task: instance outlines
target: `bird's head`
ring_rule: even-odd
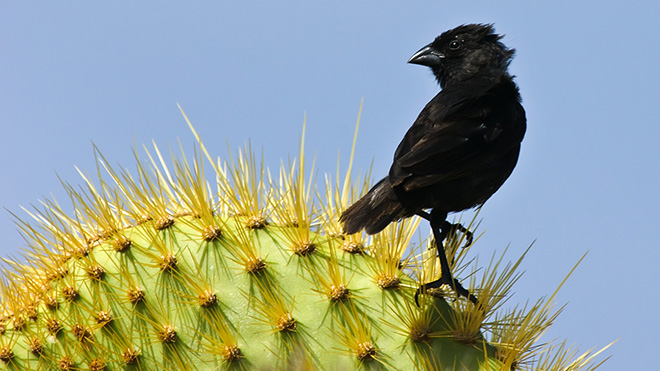
[[[415,53],[407,63],[419,64],[430,67],[441,86],[444,87],[473,78],[495,79],[507,73],[507,68],[514,53],[515,49],[509,49],[499,40],[503,37],[495,33],[492,25],[474,24],[470,24],[457,27],[443,33],[432,42]]]

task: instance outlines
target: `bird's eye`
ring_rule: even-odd
[[[449,49],[454,50],[458,50],[462,45],[462,43],[458,40],[454,40],[449,43]]]

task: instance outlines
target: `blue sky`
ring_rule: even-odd
[[[410,55],[445,30],[464,23],[494,23],[507,45],[518,50],[509,70],[517,76],[528,117],[528,128],[518,166],[504,187],[487,202],[480,215],[486,234],[474,249],[483,261],[509,245],[512,259],[536,241],[522,268],[527,271],[516,287],[513,302],[522,303],[549,294],[586,250],[589,254],[557,298],[568,305],[545,339],[566,338],[584,348],[600,347],[619,337],[603,370],[644,369],[657,365],[659,288],[660,244],[658,225],[660,178],[660,92],[660,32],[657,28],[658,7],[655,2],[552,1],[444,2],[355,1],[313,2],[123,2],[34,3],[6,2],[0,15],[0,205],[27,218],[18,205],[28,206],[52,195],[64,205],[68,199],[57,177],[74,184],[81,182],[74,166],[94,173],[93,141],[110,161],[131,167],[134,161],[131,147],[156,141],[161,148],[177,147],[179,138],[188,149],[194,141],[175,104],[180,103],[214,155],[225,156],[227,140],[235,149],[250,138],[255,149],[263,148],[270,168],[278,168],[280,160],[295,154],[305,112],[307,116],[307,150],[316,156],[319,173],[335,172],[338,150],[347,158],[361,98],[364,102],[355,166],[365,170],[371,165],[378,176],[386,174],[396,145],[423,106],[439,89],[427,68],[405,64]],[[24,245],[8,211],[0,211],[1,256],[16,256]]]

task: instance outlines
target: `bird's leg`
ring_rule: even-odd
[[[430,215],[424,212],[428,217],[437,247],[437,255],[440,260],[441,276],[438,280],[424,284],[419,288],[415,294],[415,302],[419,307],[418,298],[419,292],[424,292],[430,288],[436,288],[446,284],[450,286],[459,296],[465,297],[475,305],[478,303],[477,298],[464,288],[458,280],[453,278],[449,266],[445,250],[443,244],[448,232],[453,228],[457,228],[455,225],[446,221],[446,213],[436,212],[433,210]],[[423,217],[423,215],[417,214]]]
[[[450,223],[447,221],[445,219],[441,227],[442,230],[445,231],[444,235],[445,239],[448,231],[452,228],[454,228],[464,234],[466,239],[466,244],[461,248],[466,248],[473,244],[473,234],[470,230],[465,227],[460,223]],[[427,221],[431,222],[431,214],[420,209],[416,214],[422,218],[427,220]]]
[[[429,213],[422,210],[421,210],[417,212],[416,211],[416,215],[420,216],[421,218],[425,219],[430,222],[431,220],[431,215]]]

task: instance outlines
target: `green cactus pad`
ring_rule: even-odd
[[[444,320],[452,309],[440,298],[425,301],[421,309],[411,305],[415,282],[400,271],[394,271],[395,286],[379,287],[378,265],[370,254],[343,252],[341,237],[329,238],[311,233],[313,250],[302,254],[284,238],[283,230],[290,227],[265,226],[259,229],[248,228],[245,218],[213,218],[215,234],[203,235],[209,226],[200,218],[182,216],[161,224],[153,219],[93,241],[88,249],[61,262],[54,271],[59,274],[47,278],[33,309],[5,322],[3,352],[14,354],[5,362],[8,369],[58,369],[69,361],[73,369],[113,369],[172,370],[229,368],[254,369],[424,369],[430,366],[437,369],[480,370],[501,368],[494,358],[495,349],[478,336],[469,343],[461,343],[452,338],[449,324]],[[415,334],[405,322],[416,320],[429,326]]]

